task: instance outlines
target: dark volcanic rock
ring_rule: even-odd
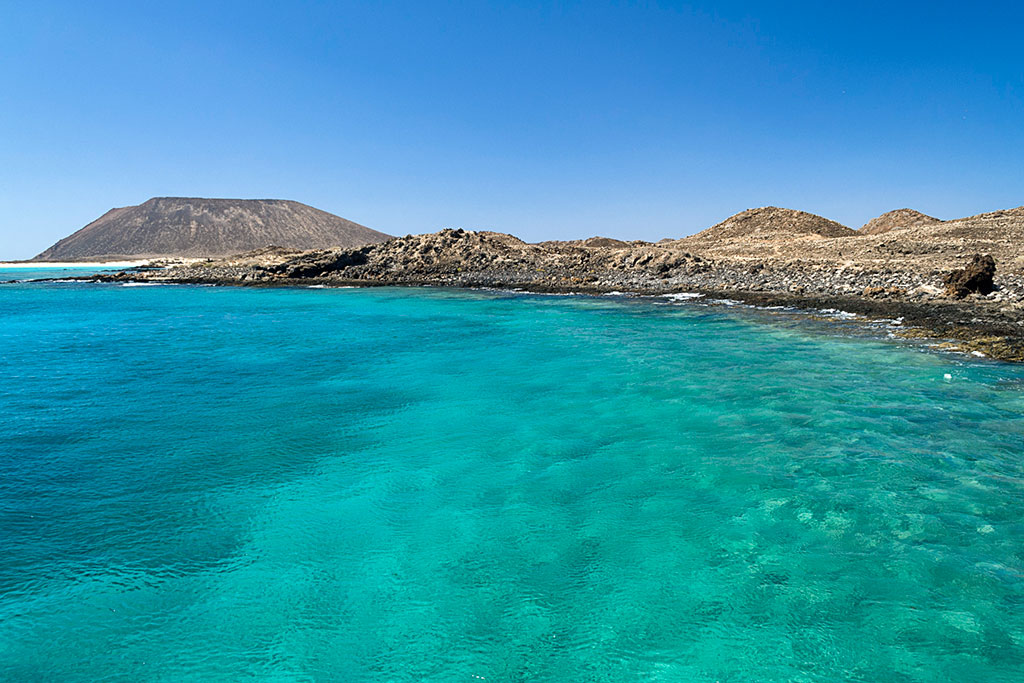
[[[273,266],[267,269],[271,273],[284,275],[289,278],[308,278],[325,277],[345,268],[362,265],[367,262],[368,247],[364,247],[359,249],[340,252],[330,251],[323,251],[301,254],[284,263]]]
[[[990,294],[994,290],[993,280],[996,268],[995,261],[991,255],[985,255],[975,254],[966,268],[951,272],[945,279],[946,295],[958,298],[963,298],[972,293],[978,293],[984,295]]]
[[[69,261],[132,257],[190,257],[225,256],[275,245],[291,249],[352,248],[388,240],[390,236],[301,203],[285,200],[249,200],[164,197],[151,199],[140,205],[115,209],[41,253],[33,260],[46,261]]]

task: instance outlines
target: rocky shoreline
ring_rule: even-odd
[[[837,309],[873,319],[902,320],[896,335],[934,340],[947,348],[1008,361],[1024,362],[1024,272],[1004,267],[988,278],[992,291],[979,292],[969,271],[975,259],[974,244],[942,245],[915,255],[913,243],[889,232],[870,236],[791,234],[762,239],[747,234],[711,240],[701,236],[657,243],[625,242],[604,238],[567,242],[527,244],[510,235],[483,231],[443,230],[436,233],[409,236],[358,248],[308,251],[268,248],[233,257],[95,276],[100,281],[142,281],[251,286],[437,286],[589,294],[617,292],[653,295],[690,292],[762,306],[786,306],[805,309]],[[1016,263],[1004,252],[994,249],[993,270],[1007,262]],[[955,272],[967,289],[957,291],[950,283]]]

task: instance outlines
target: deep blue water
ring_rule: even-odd
[[[55,283],[0,285],[0,679],[16,681],[192,680],[499,681],[1021,681],[1024,673],[1024,372],[1020,367],[924,351],[793,316],[659,299],[560,297],[421,289],[252,289]]]

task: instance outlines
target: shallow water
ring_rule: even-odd
[[[32,264],[20,264],[16,267],[0,265],[0,283],[18,282],[42,279],[56,279],[84,277],[97,273],[114,272],[122,268],[108,266],[100,264],[61,265]]]
[[[54,283],[0,286],[0,679],[72,681],[218,679],[392,681],[1020,681],[1024,665],[1024,372],[1020,367],[927,352],[869,338],[824,333],[818,321],[683,300],[540,296],[424,289],[254,289]]]

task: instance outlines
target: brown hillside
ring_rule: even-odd
[[[110,258],[167,256],[174,257],[225,256],[273,245],[304,250],[336,247],[351,248],[388,240],[390,236],[301,203],[287,200],[248,200],[162,197],[151,199],[140,205],[114,209],[40,254],[33,260],[48,261],[102,260]]]

